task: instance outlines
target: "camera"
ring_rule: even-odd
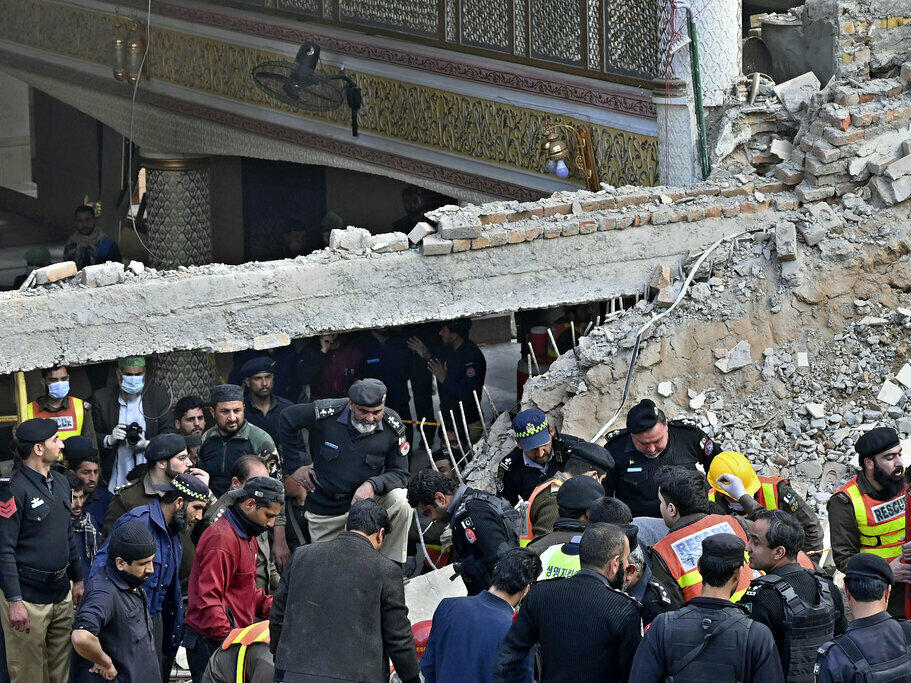
[[[126,429],[126,440],[131,446],[135,446],[139,442],[142,437],[143,429],[137,422],[131,422]]]

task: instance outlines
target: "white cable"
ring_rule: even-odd
[[[139,86],[142,76],[143,70],[151,44],[151,12],[152,0],[148,0],[147,17],[147,32],[145,49],[139,67],[131,99],[130,118],[128,140],[128,167],[127,171],[129,212],[132,226],[137,239],[149,255],[154,257],[155,255],[143,241],[139,234],[136,223],[136,218],[132,210],[133,193],[132,176],[133,136],[135,104]]]
[[[596,442],[605,435],[611,426],[618,418],[628,397],[632,376],[637,363],[639,346],[644,332],[675,309],[683,299],[699,268],[708,255],[724,242],[730,241],[744,235],[759,231],[755,229],[724,236],[720,238],[702,253],[693,266],[673,304],[662,313],[652,318],[641,326],[637,334],[623,395],[620,403],[615,413],[602,427],[594,437],[590,439],[592,443]]]

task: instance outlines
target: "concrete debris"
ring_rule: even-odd
[[[689,405],[691,410],[700,410],[705,405],[706,401],[706,393],[701,393],[689,400]]]
[[[124,267],[122,263],[118,262],[108,262],[100,264],[87,266],[81,271],[81,283],[89,287],[101,287],[116,284],[124,281],[125,277]]]
[[[654,301],[657,306],[664,308],[669,308],[679,296],[681,287],[681,283],[676,283],[660,289]]]
[[[399,232],[392,232],[390,233],[383,233],[376,235],[372,235],[367,242],[367,246],[373,251],[377,253],[384,253],[402,251],[407,250],[409,245],[409,239],[406,234]]]
[[[911,365],[905,364],[896,374],[895,379],[907,388],[911,389]]]
[[[892,406],[897,405],[904,397],[904,392],[899,386],[888,380],[884,382],[884,383],[881,389],[877,395],[877,399],[881,402]]]
[[[671,284],[671,271],[669,266],[662,265],[657,267],[653,276],[649,284],[652,289],[659,290],[669,287]]]
[[[666,398],[672,396],[674,392],[673,384],[669,381],[658,383],[657,391],[659,395]]]
[[[725,357],[716,361],[715,366],[725,374],[744,367],[752,363],[750,342],[742,339],[738,344],[728,351]]]
[[[141,275],[145,269],[145,265],[139,261],[131,260],[127,266],[126,269],[128,272],[134,275]]]
[[[418,244],[427,236],[434,233],[435,229],[427,222],[418,222],[408,234],[409,241],[413,244]]]
[[[821,419],[825,417],[825,409],[823,405],[818,403],[807,403],[804,407],[810,416],[815,419]]]
[[[422,255],[428,256],[445,255],[451,253],[453,246],[453,240],[444,239],[435,234],[429,234],[422,239],[421,246]]]
[[[354,252],[359,252],[364,251],[367,247],[367,242],[370,237],[369,231],[365,229],[351,226],[345,229],[332,229],[330,233],[329,244],[329,249],[337,249]]]
[[[789,112],[795,113],[805,104],[809,102],[815,93],[819,91],[821,84],[819,80],[812,71],[775,86],[773,90],[775,94]]]
[[[77,274],[77,268],[75,262],[71,261],[66,261],[39,268],[34,271],[34,283],[37,285],[45,285],[54,283],[73,276]]]
[[[806,368],[810,367],[810,365],[807,352],[797,352],[797,368]]]
[[[797,259],[797,236],[795,224],[789,221],[783,221],[775,224],[775,238],[776,250],[780,261],[793,261]]]

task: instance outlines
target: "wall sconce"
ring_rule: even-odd
[[[131,19],[115,26],[115,37],[113,43],[113,58],[112,69],[115,80],[123,82],[127,81],[134,86],[140,75],[139,69],[146,51],[146,30],[136,19]],[[148,68],[147,62],[143,67],[146,72]]]
[[[555,174],[559,179],[567,179],[570,174],[570,169],[566,163],[569,158],[584,178],[587,188],[591,191],[597,191],[601,190],[599,173],[595,162],[590,129],[585,126],[563,124],[546,122],[543,131],[545,139],[540,148],[545,156],[547,172]],[[575,147],[575,151],[571,150],[561,131],[567,132]]]

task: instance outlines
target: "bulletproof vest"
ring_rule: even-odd
[[[522,515],[505,500],[485,491],[473,490],[465,493],[456,516],[462,511],[470,500],[477,499],[483,500],[496,509],[513,546],[518,546],[518,542],[524,528]]]
[[[717,610],[688,604],[679,610],[667,613],[664,631],[664,652],[670,655],[665,679],[666,683],[704,683],[708,681],[745,682],[747,674],[744,668],[743,648],[751,619],[740,608],[732,604],[730,609]]]
[[[840,647],[850,660],[856,669],[854,680],[864,683],[911,683],[911,634],[906,630],[905,635],[907,647],[904,652],[897,657],[878,664],[872,665],[867,661],[858,645],[851,639],[850,634],[846,634],[831,645]],[[818,652],[822,653],[826,651],[827,646],[823,646]]]
[[[789,683],[813,683],[815,679],[814,668],[820,645],[833,638],[837,615],[829,584],[818,576],[813,575],[818,587],[820,599],[818,605],[811,605],[800,598],[792,586],[783,577],[773,574],[768,574],[754,580],[754,584],[769,586],[778,592],[783,602],[785,639],[783,647],[789,654],[789,664],[786,678]]]

